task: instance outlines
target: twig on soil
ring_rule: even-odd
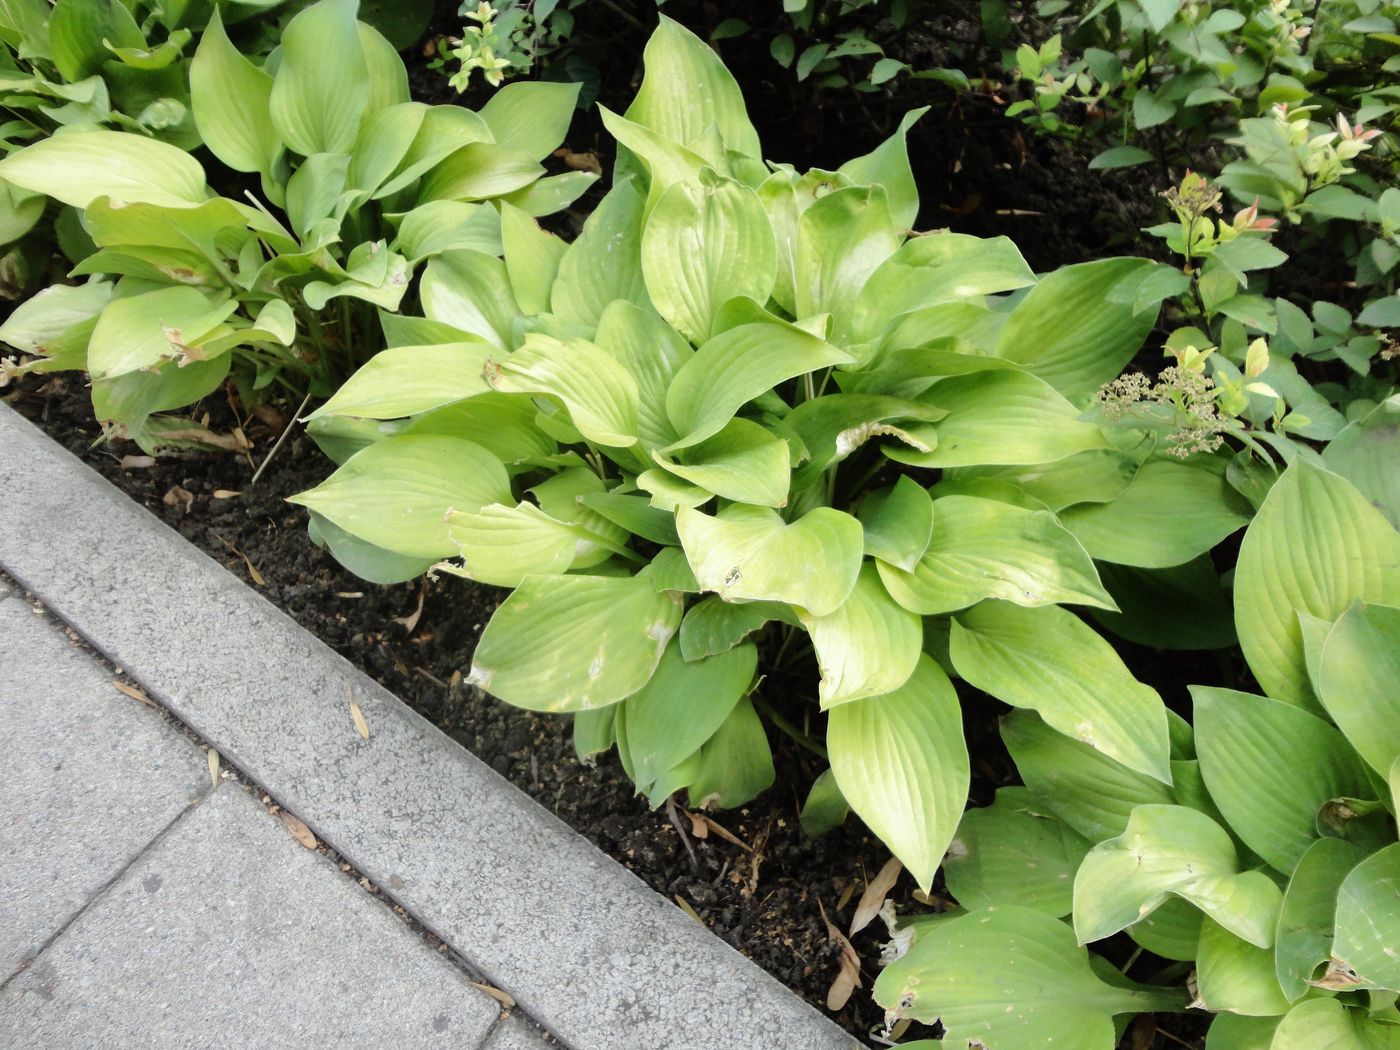
[[[681,821],[675,805],[674,796],[668,796],[666,803],[667,814],[679,837],[686,850],[693,873],[698,873],[698,860],[689,839],[689,835]]]
[[[270,451],[255,471],[249,484],[250,488],[255,486],[261,475],[282,445],[291,431],[312,396],[309,390],[301,404],[283,429]]]

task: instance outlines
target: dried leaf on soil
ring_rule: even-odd
[[[468,982],[476,988],[500,1002],[505,1009],[513,1009],[516,1005],[515,999],[506,992],[483,982]]]
[[[830,921],[820,901],[818,901],[820,913],[827,929],[829,939],[840,946],[841,951],[840,968],[829,989],[826,1001],[827,1009],[834,1012],[843,1008],[849,1000],[854,990],[861,987],[859,957],[849,939],[838,930]]]
[[[739,847],[747,852],[753,852],[753,848],[748,844],[705,814],[695,814],[690,814],[693,825],[697,819],[708,831],[712,831],[721,838]],[[697,834],[696,838],[705,838],[706,834]]]
[[[680,895],[676,894],[674,898],[681,909],[684,912],[697,923],[703,926],[705,925],[702,919],[690,904]]]
[[[282,822],[298,843],[308,849],[315,849],[318,845],[318,840],[304,822],[286,810],[281,810],[278,815]]]
[[[179,485],[174,485],[162,496],[162,501],[166,506],[173,507],[183,503],[187,511],[192,505],[195,497],[191,492]]]
[[[144,691],[137,687],[129,685],[119,680],[114,679],[112,683],[117,690],[126,695],[148,706],[155,707],[155,704]]]
[[[156,461],[154,457],[142,455],[126,455],[121,458],[120,465],[123,470],[144,469],[155,466]]]
[[[393,617],[394,622],[403,626],[410,635],[416,627],[421,617],[424,607],[426,592],[426,580],[419,589],[418,600],[416,608],[411,614],[403,617]]]
[[[223,500],[232,499],[242,495],[242,491],[223,489],[216,489],[212,494],[213,499]]]
[[[224,543],[230,551],[242,559],[245,564],[251,580],[257,586],[265,585],[265,579],[246,555],[233,544],[219,535],[220,541]]]
[[[896,884],[902,869],[902,864],[897,858],[891,858],[868,884],[857,906],[849,931],[852,936],[859,932],[877,917],[887,896]]]
[[[363,739],[368,740],[370,736],[370,730],[362,712],[353,695],[353,690],[347,685],[347,690],[349,694],[349,705],[351,716],[357,731]]]
[[[560,148],[554,152],[554,156],[562,160],[569,169],[576,171],[584,171],[602,175],[602,167],[597,154],[591,151],[579,152],[574,152],[566,148]]]

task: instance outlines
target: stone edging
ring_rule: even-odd
[[[853,1050],[861,1045],[785,987],[689,918],[257,594],[10,409],[0,403],[0,565],[229,759],[556,1036],[577,1050]],[[371,732],[367,740],[357,733],[346,698],[351,688]]]

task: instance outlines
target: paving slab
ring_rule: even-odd
[[[148,843],[210,788],[205,756],[158,713],[114,689],[112,672],[91,653],[75,647],[59,627],[40,616],[0,580],[0,721],[5,770],[0,787],[0,982],[7,978],[71,920],[91,897],[120,873]]]
[[[0,564],[280,801],[573,1050],[749,1050],[754,1046],[844,1050],[859,1046],[847,1033],[657,894],[403,704],[8,408],[0,409]],[[368,721],[369,739],[359,737],[347,707],[350,688]]]
[[[241,785],[226,781],[207,801],[186,815],[0,993],[0,1046],[149,1050],[235,1046],[243,1050],[280,1050],[297,1045],[409,1049],[446,1046],[477,1050],[497,1019],[499,1008],[454,965],[317,852],[304,849]]]
[[[481,1050],[559,1050],[559,1045],[551,1040],[538,1028],[517,1014],[511,1014],[503,1019],[490,1034]]]

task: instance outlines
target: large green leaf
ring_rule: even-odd
[[[304,157],[324,152],[348,153],[354,146],[370,94],[370,78],[356,18],[357,0],[321,0],[294,16],[283,31],[280,48],[281,57],[269,98],[271,121],[282,141]]]
[[[1071,912],[1074,874],[1091,844],[1059,820],[1042,812],[1027,788],[1002,787],[989,807],[967,809],[948,850],[942,869],[950,893],[968,910],[1011,905],[1036,909],[1058,918]]]
[[[682,621],[679,633],[680,650],[686,660],[694,660],[727,651],[771,621],[780,621],[795,627],[799,625],[799,620],[789,607],[781,603],[756,601],[730,604],[714,596],[700,600],[687,611]]]
[[[836,393],[823,395],[801,402],[783,420],[800,437],[807,450],[808,458],[794,476],[794,487],[799,488],[811,483],[834,463],[841,462],[859,450],[865,443],[888,435],[907,441],[905,426],[908,421],[934,422],[947,415],[942,409],[917,401],[871,394]]]
[[[791,455],[788,443],[759,424],[747,419],[735,418],[717,433],[696,444],[682,450],[673,457],[654,451],[652,457],[669,472],[722,498],[744,503],[777,508],[787,504],[791,472]]]
[[[649,305],[642,269],[641,248],[643,197],[631,179],[613,187],[585,222],[582,231],[563,255],[552,292],[552,310],[564,318],[583,324],[599,325],[606,309],[616,300],[625,300],[638,306]]]
[[[1143,465],[1127,489],[1110,502],[1078,504],[1060,511],[1060,520],[1095,559],[1144,568],[1166,568],[1180,565],[1212,549],[1215,545],[1249,522],[1250,506],[1226,481],[1222,472],[1208,465],[1155,459]]]
[[[1084,450],[1107,447],[1101,428],[1079,419],[1079,412],[1049,384],[1034,376],[1011,369],[950,377],[937,382],[926,398],[947,412],[947,417],[932,426],[935,447],[929,452],[919,452],[897,447],[887,449],[887,454],[899,461],[922,467],[950,467],[1011,464],[1024,465],[1051,463]],[[915,437],[922,436],[923,428],[911,428]]]
[[[517,340],[513,325],[522,313],[513,293],[504,263],[480,251],[453,250],[444,252],[427,264],[420,281],[420,295],[424,314],[429,318],[485,339],[502,349],[515,347]]]
[[[1090,556],[1049,511],[1024,509],[1003,502],[969,496],[947,496],[933,501],[933,528],[929,546],[911,573],[881,561],[879,572],[892,596],[911,611],[930,616],[969,607],[986,598],[998,598],[1028,607],[1060,603],[1081,603],[1111,609],[1116,607],[1102,586]]]
[[[771,509],[734,503],[712,516],[685,507],[677,511],[677,532],[701,590],[715,592],[727,601],[772,600],[796,605],[812,616],[824,616],[836,611],[855,587],[862,559],[863,536],[859,521],[831,508],[816,508],[789,524]]]
[[[625,700],[627,744],[633,767],[633,777],[642,792],[698,749],[718,731],[752,683],[757,663],[757,649],[748,643],[690,663],[683,659],[678,642],[671,642],[648,683]]]
[[[386,550],[412,557],[433,558],[456,556],[459,548],[448,533],[447,510],[474,511],[489,504],[510,501],[510,484],[502,463],[483,448],[463,439],[433,435],[394,436],[363,448],[317,487],[288,498],[315,511],[349,533]]]
[[[1095,620],[1113,633],[1138,644],[1165,650],[1222,649],[1236,645],[1231,595],[1208,556],[1203,556],[1171,569],[1147,570],[1105,563],[1098,566],[1101,580],[1120,609],[1119,614],[1090,610]]]
[[[683,435],[677,446],[697,443],[721,430],[743,405],[789,379],[849,360],[845,353],[823,340],[794,327],[777,323],[751,323],[732,328],[708,340],[676,373],[666,394],[666,411],[677,433]]]
[[[326,547],[340,564],[359,577],[372,583],[383,584],[401,583],[421,576],[433,565],[434,559],[404,556],[373,545],[351,534],[312,510],[309,514],[308,533],[313,541]]]
[[[638,691],[649,681],[681,620],[680,596],[656,590],[645,577],[564,575],[528,577],[496,610],[475,651],[469,682],[516,706],[543,711],[579,711],[615,703]]]
[[[145,203],[178,208],[200,204],[209,197],[203,169],[197,160],[184,150],[142,135],[98,129],[67,132],[40,140],[0,160],[0,177],[16,186],[51,197],[81,210],[99,196],[126,203]]]
[[[1260,871],[1241,871],[1235,847],[1227,832],[1209,816],[1182,806],[1142,805],[1134,810],[1123,834],[1094,846],[1077,872],[1074,889],[1074,928],[1080,944],[1100,940],[1133,924],[1174,895],[1188,901],[1231,932],[1259,948],[1271,948],[1282,895],[1271,879]]]
[[[1099,751],[1052,728],[1042,718],[1028,710],[1013,711],[1001,720],[1001,734],[1023,780],[1034,794],[1036,802],[1093,843],[1121,834],[1126,829],[1129,816],[1138,805],[1149,804],[1169,805],[1176,801],[1171,789],[1159,780],[1134,771]]]
[[[574,426],[588,439],[606,446],[627,447],[636,442],[638,391],[632,376],[609,355],[594,344],[582,339],[560,340],[540,334],[530,334],[521,348],[487,368],[486,379],[494,389],[508,393],[544,394],[561,400]]]
[[[1327,712],[1364,760],[1380,775],[1387,775],[1400,754],[1400,620],[1400,608],[1383,605],[1368,605],[1358,600],[1342,614],[1325,638],[1315,672],[1314,685]],[[1338,792],[1336,796],[1357,792]]]
[[[696,769],[687,786],[691,804],[694,808],[707,808],[713,804],[725,809],[743,805],[773,784],[775,776],[771,750],[763,726],[751,701],[746,697],[739,700],[717,732],[701,748]]]
[[[485,340],[390,348],[375,355],[342,385],[330,399],[307,418],[314,419],[335,415],[377,419],[391,419],[416,415],[484,393],[489,390],[481,371],[493,348]]]
[[[1071,613],[1055,606],[1026,608],[1000,601],[988,601],[958,615],[953,622],[949,653],[958,672],[970,684],[1014,706],[1035,709],[1049,725],[1137,771],[1171,784],[1167,712],[1156,691],[1135,679],[1109,644]]]
[[[681,24],[661,14],[657,28],[650,37],[643,53],[645,72],[642,84],[624,117],[679,144],[688,145],[700,141],[712,127],[716,127],[726,147],[756,158],[762,155],[758,137],[748,117],[741,89],[714,51]]]
[[[1287,1012],[1289,1005],[1275,976],[1273,952],[1250,943],[1208,916],[1203,919],[1196,962],[1197,1000],[1207,1010],[1253,1016],[1277,1016]]]
[[[648,450],[670,445],[676,439],[676,433],[665,411],[666,392],[677,371],[694,354],[687,343],[653,311],[620,299],[612,302],[604,309],[598,322],[595,343],[629,372],[636,383],[639,395],[637,428],[640,444]]]
[[[459,402],[427,413],[413,420],[404,428],[403,433],[431,433],[462,438],[484,447],[508,466],[528,462],[537,462],[553,455],[557,449],[556,443],[535,424],[537,409],[530,398],[493,393],[476,395],[467,402]]]
[[[514,506],[492,504],[475,511],[449,511],[446,517],[449,535],[459,548],[462,559],[460,573],[477,581],[499,586],[518,587],[527,576],[560,574],[577,565],[585,568],[621,548],[616,536],[596,528],[593,521],[559,520],[532,503],[522,502]]]
[[[534,160],[542,160],[562,143],[573,117],[581,85],[567,82],[521,82],[507,84],[494,93],[479,112],[490,128],[496,143],[521,153]]]
[[[1364,1011],[1346,1006],[1334,999],[1315,999],[1299,1003],[1281,1020],[1268,1050],[1400,1050],[1400,1027],[1370,1021]]]
[[[863,528],[866,554],[906,572],[914,571],[931,541],[933,528],[933,503],[927,490],[902,473],[893,486],[876,491],[865,498],[859,506],[857,514]]]
[[[918,192],[909,160],[906,140],[908,130],[928,111],[928,107],[921,107],[905,114],[895,132],[872,152],[846,162],[839,167],[838,173],[845,176],[857,185],[881,185],[886,191],[891,216],[898,229],[911,229],[915,224],[919,209]]]
[[[542,229],[534,219],[518,208],[503,201],[500,206],[503,247],[509,280],[522,311],[528,314],[548,313],[550,306],[550,297],[561,258],[568,246],[561,239]]]
[[[1030,466],[991,466],[956,468],[945,472],[940,483],[940,492],[945,485],[955,492],[958,486],[981,480],[1009,481],[1029,496],[1056,512],[1075,504],[1111,502],[1124,492],[1138,472],[1140,459],[1115,449],[1090,449],[1049,464]]]
[[[905,865],[926,894],[954,832],[967,797],[970,775],[959,702],[950,681],[934,660],[920,655],[915,671],[901,687],[887,694],[839,704],[829,714],[826,737],[832,770],[843,795],[857,814]]]
[[[167,360],[201,360],[198,344],[216,330],[237,307],[236,301],[212,302],[197,288],[177,285],[116,299],[107,305],[98,319],[88,346],[87,367],[94,379],[112,378],[139,370],[150,369]]]
[[[822,617],[804,616],[803,623],[811,637],[820,670],[819,698],[822,707],[893,692],[906,682],[920,660],[923,638],[921,619],[894,602],[887,593],[874,566],[866,562],[850,595],[835,611]]]
[[[766,303],[776,280],[776,250],[764,208],[753,191],[728,179],[697,186],[680,182],[664,192],[646,221],[641,243],[641,266],[647,290],[659,313],[693,343],[701,344],[711,337],[716,314],[724,303],[739,295]]]
[[[191,104],[194,119],[204,143],[222,161],[237,171],[270,173],[281,142],[273,125],[269,108],[274,79],[242,55],[226,36],[219,7],[215,7],[213,17],[202,35],[189,69]]]
[[[885,968],[874,986],[874,999],[894,1016],[911,1016],[926,1023],[943,1022],[946,1046],[982,1046],[990,1050],[1044,1050],[1048,1033],[1067,1050],[1112,1050],[1116,1042],[1113,1015],[1183,1008],[1185,997],[1174,991],[1104,983],[1093,971],[1088,953],[1076,943],[1070,927],[1044,912],[1012,905],[968,913],[926,928],[905,955]]]
[[[803,212],[799,221],[795,257],[795,308],[799,319],[827,313],[833,318],[832,341],[844,346],[852,336],[856,298],[869,277],[902,243],[893,225],[883,188],[870,188],[849,187],[824,195]]]
[[[1400,605],[1400,533],[1346,480],[1299,457],[1288,467],[1270,491],[1242,541],[1235,577],[1235,614],[1241,647],[1254,675],[1268,696],[1316,709],[1317,699],[1309,682],[1298,614],[1303,613],[1331,622],[1341,615],[1354,600]]]
[[[1393,394],[1362,417],[1350,423],[1327,444],[1322,453],[1325,465],[1354,484],[1396,527],[1400,529],[1400,472],[1395,469],[1396,462],[1400,460],[1400,395]]]
[[[442,160],[425,175],[419,193],[419,203],[441,200],[473,201],[502,196],[528,186],[544,174],[544,169],[526,154],[488,142],[472,142],[461,147]]]
[[[1355,973],[1354,983],[1348,974],[1348,984],[1356,987],[1395,990],[1400,989],[1400,844],[1391,844],[1358,864],[1345,878],[1338,893],[1335,938],[1331,947],[1335,963]]]
[[[875,339],[897,315],[946,301],[974,298],[1033,285],[1037,280],[1010,238],[980,238],[959,234],[945,233],[912,238],[880,265],[860,291],[855,310],[854,334],[860,340]]]
[[[1138,276],[1150,263],[1143,259],[1117,258],[1066,266],[1046,275],[1014,309],[1002,329],[996,348],[996,355],[1019,364],[1045,380],[1076,404],[1082,403],[1102,385],[1117,376],[1142,345],[1156,323],[1156,310],[1134,311],[1134,303],[1111,303],[1105,294],[1118,283]]]
[[[1313,842],[1296,865],[1286,888],[1275,939],[1275,975],[1286,998],[1291,1002],[1299,1000],[1309,992],[1317,969],[1331,958],[1339,889],[1348,874],[1366,855],[1360,847],[1339,838],[1323,837]]]
[[[1227,689],[1192,685],[1197,751],[1207,789],[1232,830],[1248,847],[1281,873],[1290,873],[1317,836],[1316,819],[1319,808],[1334,797],[1362,797],[1370,790],[1364,768],[1342,734],[1321,719],[1290,704]]]

